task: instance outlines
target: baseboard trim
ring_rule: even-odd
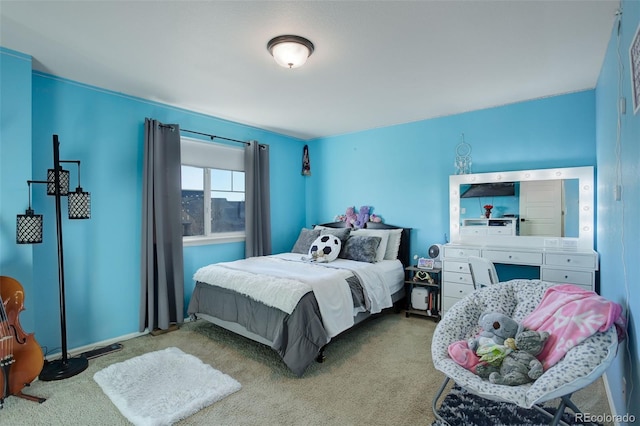
[[[618,413],[616,411],[616,407],[613,400],[611,391],[607,377],[607,373],[605,372],[602,376],[604,386],[608,404],[609,405],[609,409],[614,419],[617,418]],[[613,423],[617,426],[621,426],[621,423],[617,421]]]
[[[145,331],[141,332],[132,333],[113,338],[71,349],[68,350],[68,356],[73,357],[81,354],[85,352],[109,345],[145,335],[149,333],[146,328]],[[57,359],[61,356],[61,352],[53,353],[49,354],[44,358],[48,361],[51,361]]]
[[[68,356],[73,357],[81,354],[88,351],[103,347],[108,346],[112,344],[124,341],[134,338],[142,336],[150,333],[148,327],[142,332],[137,332],[128,334],[94,343],[71,349],[68,349]],[[46,361],[51,361],[57,359],[61,356],[61,351],[52,353],[45,356]],[[188,315],[184,320],[184,322],[190,322],[191,320]]]

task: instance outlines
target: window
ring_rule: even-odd
[[[183,240],[186,245],[216,242],[243,241],[245,236],[245,194],[244,149],[219,144],[202,142],[182,137],[181,145],[182,163],[182,214]]]

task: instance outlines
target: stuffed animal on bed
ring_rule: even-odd
[[[352,226],[351,227],[355,226],[355,224],[358,218],[356,213],[355,212],[355,207],[347,207],[344,217],[344,222],[346,222],[348,226]]]
[[[370,208],[369,206],[361,206],[355,223],[355,227],[358,228],[363,228],[369,220],[369,216]]]
[[[508,316],[498,312],[489,312],[482,315],[479,320],[479,325],[483,328],[478,336],[473,338],[469,338],[467,342],[470,350],[476,352],[480,346],[489,345],[504,345],[505,339],[516,336],[518,332],[522,331],[523,326]]]
[[[530,330],[524,330],[516,335],[515,339],[507,339],[506,343],[511,346],[513,350],[504,357],[499,367],[492,365],[478,365],[476,368],[476,373],[483,378],[488,378],[491,383],[496,384],[512,386],[516,386],[534,381],[542,375],[544,371],[542,363],[535,357],[542,352],[545,343],[549,337],[549,333],[545,331],[541,332]]]
[[[382,218],[379,216],[375,214],[371,214],[369,218],[370,221],[376,223],[380,223],[382,222]]]

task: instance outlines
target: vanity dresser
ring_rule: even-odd
[[[598,255],[594,248],[594,167],[576,167],[570,168],[530,170],[460,175],[450,176],[450,228],[451,242],[443,247],[442,288],[442,309],[445,313],[452,305],[474,289],[473,282],[467,260],[469,256],[477,256],[489,259],[496,264],[536,267],[539,271],[539,278],[544,281],[575,284],[589,290],[596,291],[596,278],[598,267]],[[508,210],[509,218],[502,220],[498,214],[490,220],[477,220],[468,218],[467,209],[475,205],[491,204]],[[492,195],[493,187],[502,183],[509,184],[515,183],[513,195]],[[480,191],[473,201],[465,200],[465,194],[471,186],[480,190],[485,184],[487,192]]]

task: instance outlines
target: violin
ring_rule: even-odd
[[[41,403],[46,399],[21,393],[23,388],[29,385],[40,373],[44,365],[44,358],[42,350],[34,337],[34,333],[26,334],[19,322],[19,314],[24,308],[24,290],[20,283],[15,279],[5,276],[0,276],[0,328],[0,408],[2,408],[5,398],[12,395]]]

